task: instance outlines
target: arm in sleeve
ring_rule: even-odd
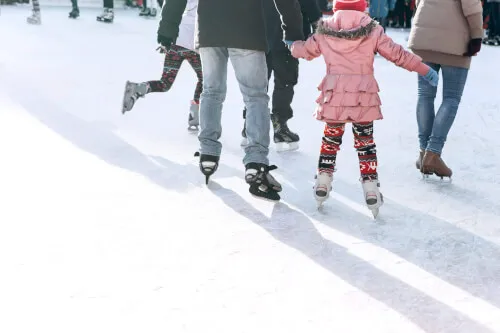
[[[299,0],[300,5],[302,10],[305,14],[309,21],[309,23],[313,23],[318,21],[322,16],[317,0]]]
[[[165,0],[162,10],[161,19],[159,25],[158,31],[158,35],[168,38],[172,39],[174,42],[177,38],[179,33],[179,26],[182,19],[183,14],[187,5],[187,0]]]
[[[296,0],[273,0],[277,9],[280,14],[282,23],[282,28],[284,32],[284,40],[296,41],[297,40],[303,40],[304,38],[302,18],[300,3]]]
[[[483,10],[482,3],[481,5],[481,0],[461,0],[462,10],[465,17],[470,17],[468,16],[480,13],[482,14]]]
[[[429,66],[425,65],[420,57],[414,54],[407,51],[400,45],[396,43],[389,37],[384,33],[382,28],[380,27],[379,32],[374,32],[379,34],[377,41],[376,49],[379,54],[396,65],[405,69],[409,71],[416,72],[421,75],[424,76],[429,72]]]
[[[292,56],[296,58],[303,58],[307,60],[311,60],[320,56],[321,54],[319,45],[316,34],[311,35],[306,41],[297,41],[292,44],[291,51]]]
[[[476,13],[478,14],[473,14],[466,17],[468,22],[471,39],[481,39],[484,37],[483,24],[483,18],[481,13]]]

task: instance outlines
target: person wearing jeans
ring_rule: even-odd
[[[199,135],[200,149],[200,169],[207,179],[217,170],[222,149],[222,145],[219,140],[222,132],[221,120],[222,106],[226,96],[227,84],[227,64],[230,59],[247,109],[247,122],[246,133],[249,144],[245,148],[245,155],[243,159],[245,166],[245,180],[250,185],[249,192],[255,196],[277,201],[280,197],[281,185],[268,173],[275,168],[269,165],[268,157],[270,136],[270,118],[268,106],[269,98],[267,94],[267,69],[265,53],[268,49],[262,0],[204,0],[199,2],[195,38],[195,46],[200,52],[204,80],[200,103],[200,131]],[[169,0],[164,4],[158,32],[158,42],[166,48],[174,44],[178,35],[180,19],[186,7],[186,0]],[[303,39],[300,5],[296,0],[273,0],[283,21],[284,39],[297,40]]]
[[[441,156],[447,138],[456,116],[466,83],[467,77],[471,62],[471,57],[480,52],[483,34],[482,4],[480,0],[462,0],[458,1],[450,0],[435,1],[429,0],[416,0],[417,9],[409,39],[409,48],[423,59],[425,63],[437,71],[442,73],[443,91],[443,102],[436,112],[434,105],[437,89],[419,77],[418,82],[418,97],[416,113],[420,151],[416,164],[417,169],[424,174],[434,174],[440,177],[451,177],[452,171],[445,163]]]

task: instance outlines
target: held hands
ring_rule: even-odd
[[[467,52],[462,55],[464,56],[471,57],[476,55],[480,50],[481,49],[482,39],[478,38],[479,39],[471,39],[468,44],[467,51]]]
[[[425,76],[423,76],[424,79],[429,82],[429,84],[435,87],[437,87],[439,82],[439,76],[437,72],[432,68],[430,68],[428,72]]]
[[[287,45],[288,49],[291,49],[292,45],[293,45],[294,41],[284,40],[282,41]]]
[[[173,43],[173,41],[171,38],[165,37],[159,34],[158,33],[157,40],[158,44],[160,44],[160,45],[156,50],[160,52],[161,53],[165,53],[169,51]]]

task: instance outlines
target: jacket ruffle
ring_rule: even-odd
[[[329,74],[323,79],[318,88],[321,92],[316,101],[318,104],[315,114],[316,119],[329,122],[349,122],[353,121],[360,122],[365,122],[382,119],[381,108],[380,110],[381,101],[378,94],[380,90],[377,81],[373,75],[343,75]]]

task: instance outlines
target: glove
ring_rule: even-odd
[[[292,45],[293,45],[294,41],[284,40],[283,42],[287,45],[288,49],[291,49]]]
[[[165,37],[159,34],[158,33],[157,40],[158,44],[162,45],[156,49],[159,50],[160,50],[161,53],[169,51],[173,43],[173,41],[171,38]]]
[[[480,51],[482,43],[482,39],[478,38],[476,39],[471,39],[468,44],[467,51],[467,52],[462,55],[465,56],[470,57],[475,55]]]
[[[423,76],[424,79],[429,82],[429,84],[435,87],[437,87],[439,82],[439,76],[437,72],[432,68],[430,68],[428,72],[425,76]]]

